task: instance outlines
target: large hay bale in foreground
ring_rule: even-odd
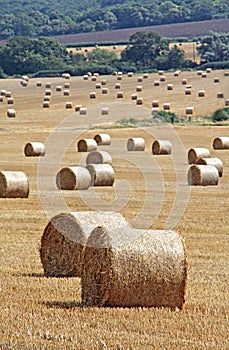
[[[188,163],[191,164],[196,164],[199,158],[210,158],[210,151],[206,148],[190,148],[188,152]]]
[[[57,174],[56,179],[56,184],[58,188],[58,189],[67,190],[87,190],[89,187],[91,183],[91,176],[88,170],[85,168],[81,166],[74,166],[70,167],[65,167],[60,170]]]
[[[128,227],[116,230],[107,229],[104,227],[98,227],[93,230],[86,243],[83,253],[83,266],[81,282],[83,303],[90,306],[133,307],[169,307],[173,309],[177,308],[182,309],[184,305],[187,275],[187,261],[185,251],[184,244],[180,236],[176,233],[172,231],[135,230]],[[114,243],[119,235],[125,235],[123,242],[120,238],[120,243]],[[130,240],[124,240],[128,235]]]
[[[91,175],[91,186],[113,186],[114,182],[114,171],[113,167],[109,164],[88,164],[86,168],[87,168]]]
[[[80,277],[82,269],[82,250],[87,238],[93,229],[99,225],[103,225],[106,227],[123,227],[128,225],[124,217],[120,214],[112,212],[100,212],[87,211],[81,212],[62,213],[55,216],[51,219],[45,228],[41,238],[40,257],[44,270],[44,274],[47,276],[64,277]]]
[[[218,185],[219,175],[218,171],[215,166],[211,165],[192,164],[189,169],[188,174],[188,184],[191,185],[199,185],[203,186],[214,185]]]
[[[96,134],[94,137],[94,139],[98,145],[110,145],[111,143],[111,138],[109,134],[103,133],[99,133],[101,134]]]
[[[93,139],[83,139],[79,140],[77,144],[78,152],[88,152],[92,151],[97,150],[97,144],[95,140]]]
[[[166,140],[155,140],[152,145],[152,153],[156,155],[166,155],[171,154],[172,150],[172,145],[170,141]]]
[[[1,171],[0,174],[0,197],[3,198],[27,198],[29,194],[29,182],[27,177],[25,173],[21,171]]]
[[[24,152],[25,156],[29,157],[32,156],[44,156],[46,152],[45,145],[41,142],[30,142],[26,144],[24,148]]]
[[[216,137],[213,141],[213,148],[216,149],[229,149],[229,137],[225,136],[221,136],[223,137]]]
[[[110,154],[108,152],[104,151],[92,151],[91,153],[90,151],[86,159],[86,164],[112,164],[112,158]]]
[[[222,177],[223,173],[223,161],[222,163],[221,159],[214,157],[216,158],[202,158],[198,159],[197,163],[196,164],[208,165],[212,165],[215,166],[218,171],[219,175],[219,177]]]
[[[127,144],[127,150],[130,151],[144,151],[145,149],[145,140],[143,138],[137,137],[136,138],[132,138],[128,139]]]

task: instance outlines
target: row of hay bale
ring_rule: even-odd
[[[189,185],[200,185],[204,186],[211,185],[218,185],[219,177],[223,177],[223,163],[221,159],[217,157],[211,157],[209,149],[201,147],[197,148],[193,148],[189,149],[188,154],[188,163],[191,165],[188,172],[188,181]],[[214,138],[213,143],[213,148],[216,150],[229,149],[229,137],[224,136],[222,137],[218,137]]]
[[[121,214],[112,212],[87,212],[61,213],[53,217],[46,226],[41,237],[40,257],[46,277],[81,277],[82,303],[89,306],[138,307],[166,307],[182,309],[184,304],[187,278],[187,261],[184,242],[180,236],[174,231],[137,230],[132,228]]]
[[[8,90],[2,89],[0,92],[0,102],[4,102],[5,99],[8,105],[13,105],[15,102],[14,97],[12,97],[12,92]],[[16,110],[13,108],[8,108],[6,113],[7,117],[13,118],[16,117]]]

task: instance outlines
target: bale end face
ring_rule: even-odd
[[[20,171],[1,171],[0,174],[0,197],[3,198],[27,198],[29,194],[29,182],[27,177],[25,173]]]
[[[110,164],[88,164],[86,168],[87,168],[91,176],[91,186],[113,186],[114,182],[114,170]]]
[[[222,137],[216,137],[213,141],[213,148],[217,150],[224,149],[229,149],[229,137],[224,136]]]
[[[88,152],[92,151],[97,150],[97,144],[95,140],[93,139],[83,139],[79,140],[77,144],[78,152]]]
[[[46,151],[45,149],[45,145],[43,143],[39,142],[29,142],[31,143],[27,143],[24,148],[24,152],[25,156],[29,157],[36,156],[45,156]]]

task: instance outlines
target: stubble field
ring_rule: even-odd
[[[116,76],[98,77],[97,82],[106,79],[110,94],[102,94],[101,89],[97,90],[97,99],[89,99],[89,93],[95,90],[95,82],[74,76],[70,80],[70,96],[63,96],[63,92],[55,92],[56,85],[63,85],[67,81],[60,78],[43,78],[41,87],[36,86],[37,80],[31,79],[27,87],[22,87],[18,80],[1,80],[0,88],[10,90],[15,101],[16,118],[7,118],[6,112],[9,107],[5,99],[0,105],[0,170],[22,170],[27,174],[30,184],[30,193],[28,199],[0,199],[0,260],[1,266],[0,275],[0,349],[110,349],[114,350],[171,349],[228,349],[228,321],[229,295],[228,284],[229,266],[228,262],[229,246],[228,194],[229,190],[229,150],[215,151],[212,146],[213,138],[219,136],[229,136],[228,126],[169,125],[159,124],[149,128],[119,128],[115,122],[123,118],[148,119],[151,115],[151,104],[153,99],[159,99],[161,104],[171,102],[173,111],[180,116],[185,116],[185,107],[194,106],[197,116],[204,117],[223,107],[228,93],[228,80],[223,71],[215,71],[202,78],[194,72],[182,72],[178,78],[166,72],[166,81],[158,87],[153,87],[153,81],[159,78],[158,74],[152,74],[141,83],[144,88],[141,94],[145,102],[143,106],[138,106],[130,97],[135,91],[138,75],[131,78],[125,77],[120,81],[125,97],[117,100]],[[76,278],[45,278],[39,255],[40,239],[49,217],[61,211],[113,210],[121,213],[135,227],[158,229],[173,228],[184,238],[189,267],[185,306],[181,312],[168,309],[140,308],[110,308],[82,307],[80,281]],[[85,164],[85,154],[76,152],[76,141],[83,137],[91,137],[103,130],[105,126],[112,139],[111,145],[101,147],[113,155],[113,165],[115,172],[115,184],[113,188],[91,188],[87,191],[65,191],[60,194],[55,188],[55,175],[60,166]],[[224,173],[217,186],[187,186],[187,152],[190,147],[208,147],[212,157],[219,157],[224,163]],[[46,143],[49,163],[36,157],[25,157],[23,150],[26,142],[39,141]],[[152,141],[161,137],[170,139],[173,145],[172,156],[153,156],[151,151]],[[143,136],[146,143],[146,152],[127,152],[126,145],[128,137]],[[42,102],[45,92],[45,84],[48,80],[52,85],[52,102],[50,108],[42,108]],[[87,115],[81,115],[77,112],[65,108],[66,100],[87,107]],[[193,95],[185,96],[181,78],[187,78],[193,87]],[[198,89],[206,89],[206,96],[200,99],[197,94]],[[101,116],[102,107],[109,107],[109,116]],[[174,83],[174,91],[166,91],[167,83]],[[218,90],[224,93],[223,100],[216,97]],[[215,76],[219,77],[219,83],[212,82]]]

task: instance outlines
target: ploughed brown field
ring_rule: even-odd
[[[195,72],[182,72],[178,78],[171,73],[165,73],[166,81],[161,83],[159,87],[153,87],[153,81],[159,79],[159,74],[151,74],[141,84],[137,82],[138,75],[129,78],[125,75],[120,82],[125,98],[117,99],[116,76],[98,77],[96,83],[78,76],[67,80],[59,78],[30,79],[28,87],[22,87],[18,79],[0,80],[0,89],[11,91],[15,101],[13,106],[7,104],[5,96],[0,104],[0,170],[21,170],[28,175],[30,186],[29,197],[24,199],[0,199],[0,284],[0,349],[137,349],[207,349],[228,350],[229,268],[228,262],[229,248],[229,221],[228,217],[229,203],[229,150],[214,150],[212,146],[213,139],[218,136],[229,136],[228,126],[198,126],[198,115],[203,120],[217,109],[224,107],[228,92],[228,80],[223,71],[213,71],[203,78]],[[51,216],[62,211],[82,211],[86,210],[114,210],[121,213],[135,227],[158,229],[172,228],[184,238],[189,267],[185,306],[182,311],[150,308],[110,308],[83,307],[81,302],[80,278],[45,278],[39,255],[40,238]],[[55,183],[56,172],[63,166],[84,165],[86,154],[76,152],[76,143],[80,138],[91,137],[101,131],[111,135],[111,146],[99,146],[112,154],[115,173],[115,183],[113,187],[90,188],[86,191],[57,191]],[[209,149],[212,157],[219,157],[224,163],[224,173],[217,186],[188,186],[187,181],[188,164],[187,153],[190,147],[205,147]],[[194,106],[197,123],[169,125],[159,123],[152,127],[124,129],[114,122],[124,118],[146,119],[151,117],[151,104],[154,99],[160,100],[160,106],[169,101],[175,114],[185,117],[186,106]],[[24,145],[32,141],[40,141],[46,144],[46,157],[24,157]],[[173,146],[172,155],[153,156],[151,150],[153,141],[158,138],[170,140]],[[146,152],[127,152],[126,144],[129,137],[144,137],[146,144]],[[46,82],[51,82],[52,100],[50,108],[42,108]],[[131,98],[137,85],[143,85],[143,91],[137,94],[144,98],[144,105],[137,105]],[[66,109],[65,104],[69,101],[87,108],[87,115],[81,115],[73,109]],[[56,87],[70,81],[70,96],[64,96],[63,91],[57,92]],[[190,96],[184,93],[185,87],[180,81],[186,77],[194,89]],[[101,89],[95,89],[95,84],[107,79],[108,94],[102,94]],[[6,117],[8,107],[16,110],[16,118]],[[206,96],[201,98],[196,95],[199,89],[205,89]],[[102,107],[109,107],[108,115],[101,115]],[[174,83],[174,90],[167,91],[167,83]],[[96,90],[96,99],[89,99],[89,93]],[[224,98],[216,98],[219,91],[224,93]],[[35,86],[39,79],[42,83],[41,87]],[[219,83],[212,82],[217,75]]]

